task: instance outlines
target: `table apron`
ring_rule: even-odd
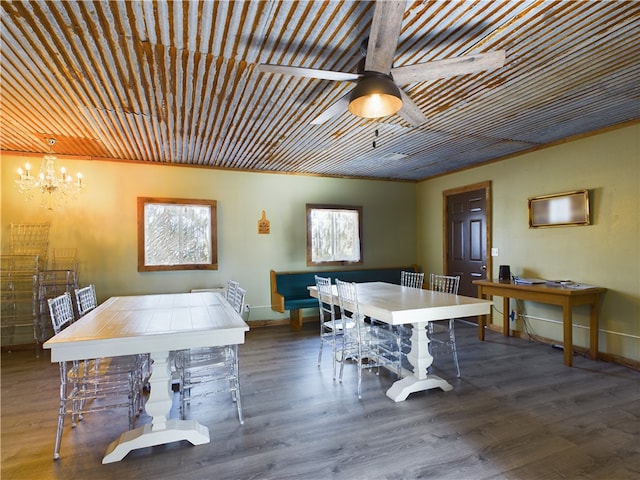
[[[109,357],[148,353],[204,347],[243,344],[245,331],[243,328],[236,331],[217,331],[214,336],[209,336],[199,333],[199,339],[195,342],[192,335],[187,342],[175,337],[159,338],[145,338],[143,342],[139,339],[121,339],[110,341],[102,340],[76,341],[65,344],[54,344],[50,346],[52,362],[79,360],[91,358]]]
[[[478,285],[479,291],[479,295],[486,295],[497,296],[505,298],[511,298],[542,303],[562,306],[567,305],[577,305],[592,304],[597,302],[599,294],[595,293],[591,294],[577,295],[558,294],[554,293],[533,292],[521,290],[508,290]]]

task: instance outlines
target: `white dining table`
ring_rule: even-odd
[[[447,391],[452,390],[452,385],[444,379],[427,372],[433,361],[429,346],[430,341],[426,325],[431,321],[490,314],[492,301],[416,288],[381,282],[357,283],[358,308],[361,314],[391,325],[412,324],[411,349],[407,356],[408,361],[413,367],[413,373],[395,382],[385,394],[396,402],[403,401],[413,392],[437,388]],[[317,288],[310,285],[309,290],[311,296],[317,298]],[[334,284],[333,290],[334,302],[338,303],[337,289]]]
[[[219,292],[184,293],[113,297],[43,344],[44,348],[51,350],[51,361],[56,362],[149,353],[152,361],[152,373],[149,380],[150,394],[144,408],[151,417],[151,422],[133,430],[126,431],[108,447],[102,463],[120,462],[131,450],[184,440],[196,445],[210,442],[208,428],[193,420],[169,419],[173,396],[171,389],[171,360],[173,351],[192,348],[243,344],[248,325]]]

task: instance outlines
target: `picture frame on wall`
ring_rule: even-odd
[[[589,189],[580,190],[555,194],[533,197],[528,199],[529,223],[529,228],[570,226],[590,225],[590,220]]]

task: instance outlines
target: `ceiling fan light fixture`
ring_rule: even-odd
[[[350,95],[349,110],[352,114],[366,118],[376,118],[388,116],[394,114],[402,108],[402,103],[400,91],[390,76],[377,72],[365,72],[363,77],[359,80],[356,86],[352,91]]]

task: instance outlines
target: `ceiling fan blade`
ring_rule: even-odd
[[[378,72],[388,74],[391,69],[395,55],[403,19],[406,4],[406,0],[399,1],[379,0],[376,3],[370,33],[365,63],[365,70]]]
[[[391,73],[395,82],[401,84],[407,84],[438,79],[441,78],[478,72],[503,67],[505,59],[505,50],[493,52],[424,63],[393,68]]]
[[[411,124],[417,126],[422,124],[426,122],[427,120],[426,116],[423,113],[404,90],[400,89],[403,105],[401,109],[397,113],[398,115]]]
[[[260,72],[273,73],[296,76],[319,79],[339,81],[355,81],[363,75],[359,74],[333,71],[291,66],[264,64],[259,64],[258,69]]]
[[[349,91],[330,106],[322,113],[311,122],[311,124],[316,125],[322,124],[334,117],[348,110],[349,98],[352,91]]]

